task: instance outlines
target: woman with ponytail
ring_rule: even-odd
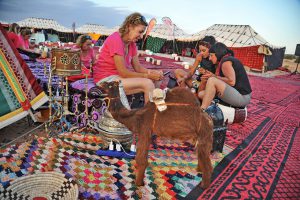
[[[202,101],[201,109],[206,109],[211,103],[213,99],[217,96],[222,101],[230,106],[242,108],[246,106],[250,103],[252,89],[246,72],[243,65],[240,60],[234,57],[233,51],[229,49],[225,44],[221,43],[217,43],[209,48],[209,52],[210,54],[209,58],[212,62],[212,63],[217,65],[216,73],[206,73],[200,78],[207,81],[207,83],[204,91],[201,91],[197,94]]]

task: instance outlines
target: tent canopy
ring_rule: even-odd
[[[32,18],[27,18],[16,23],[18,24],[22,27],[27,27],[41,29],[52,29],[59,32],[69,33],[73,32],[72,30],[61,25],[59,23],[52,19],[37,18],[31,17]]]
[[[180,37],[184,38],[189,36],[188,34],[174,24],[173,23],[174,34],[171,27],[165,24],[156,24],[152,30],[149,35],[153,37],[161,38],[164,39],[169,40],[173,40]]]
[[[209,35],[214,36],[218,42],[223,42],[226,46],[231,47],[245,47],[250,46],[263,45],[268,46],[274,48],[280,48],[273,45],[269,43],[252,28],[251,26],[247,25],[236,25],[220,24],[216,24],[212,26],[211,26],[205,30],[198,32],[187,37],[182,37],[176,38],[180,41],[196,41],[200,40],[206,36]]]
[[[106,27],[102,25],[92,24],[86,24],[82,26],[77,29],[76,30],[77,33],[85,33],[83,34],[89,33],[93,33],[103,35],[107,35],[105,36],[109,35],[117,30],[118,27],[112,28],[111,29]]]

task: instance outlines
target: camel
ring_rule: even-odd
[[[145,170],[148,164],[148,152],[151,141],[152,132],[161,137],[176,138],[185,141],[193,140],[196,144],[197,154],[198,159],[197,170],[202,172],[203,176],[203,179],[200,186],[205,189],[210,186],[211,176],[213,169],[211,164],[210,155],[213,139],[213,123],[209,115],[200,108],[200,103],[198,99],[189,89],[178,87],[174,88],[167,92],[165,101],[168,109],[160,113],[153,102],[149,102],[141,108],[129,110],[124,107],[120,100],[119,91],[119,82],[104,83],[100,86],[108,96],[110,100],[108,109],[111,113],[114,119],[125,125],[130,131],[137,134],[138,139],[137,143],[136,160],[137,165],[135,182],[137,186],[142,186],[144,185],[143,181]]]

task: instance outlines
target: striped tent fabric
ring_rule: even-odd
[[[41,29],[51,29],[55,30],[59,32],[69,33],[73,32],[72,29],[67,28],[63,26],[56,21],[52,19],[48,19],[31,17],[17,22],[21,27],[25,27]]]
[[[169,28],[171,27],[165,24],[156,24],[152,30],[149,35],[152,37],[155,37],[164,39],[169,40],[173,40],[179,38],[183,38],[188,37],[188,34],[185,32],[180,28],[174,24],[172,25],[174,26],[173,29]]]
[[[243,47],[259,45],[266,45],[272,47],[276,47],[269,43],[249,25],[241,25],[219,24],[214,24],[208,28],[192,35],[188,37],[178,37],[177,39],[180,41],[195,41],[200,40],[206,36],[208,35],[213,36],[215,37],[218,42],[223,42],[226,46],[231,47]]]
[[[6,32],[0,23],[0,92],[0,129],[26,116],[31,112],[30,110],[31,108],[35,110],[48,101],[48,97],[43,91],[26,63],[22,58],[17,50],[9,39]]]
[[[83,34],[90,33],[94,33],[102,35],[106,35],[107,36],[118,30],[119,27],[109,28],[106,27],[101,25],[93,24],[86,24],[76,29],[76,32],[79,33],[85,33]]]

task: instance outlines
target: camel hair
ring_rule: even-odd
[[[136,163],[137,165],[135,182],[138,187],[144,185],[143,181],[145,170],[148,164],[148,152],[152,137],[152,133],[154,133],[158,136],[170,138],[176,138],[185,141],[193,140],[196,144],[197,155],[198,159],[197,170],[202,172],[203,180],[200,185],[203,189],[209,187],[211,181],[211,177],[213,169],[211,164],[210,155],[213,139],[213,123],[209,115],[200,108],[200,102],[189,89],[178,87],[172,89],[167,92],[165,100],[167,107],[165,111],[159,112],[153,102],[149,102],[141,108],[129,110],[124,107],[120,100],[119,89],[120,81],[108,82],[103,82],[100,87],[107,95],[110,100],[108,109],[111,113],[114,119],[123,124],[131,131],[137,134],[138,142],[137,140]]]

